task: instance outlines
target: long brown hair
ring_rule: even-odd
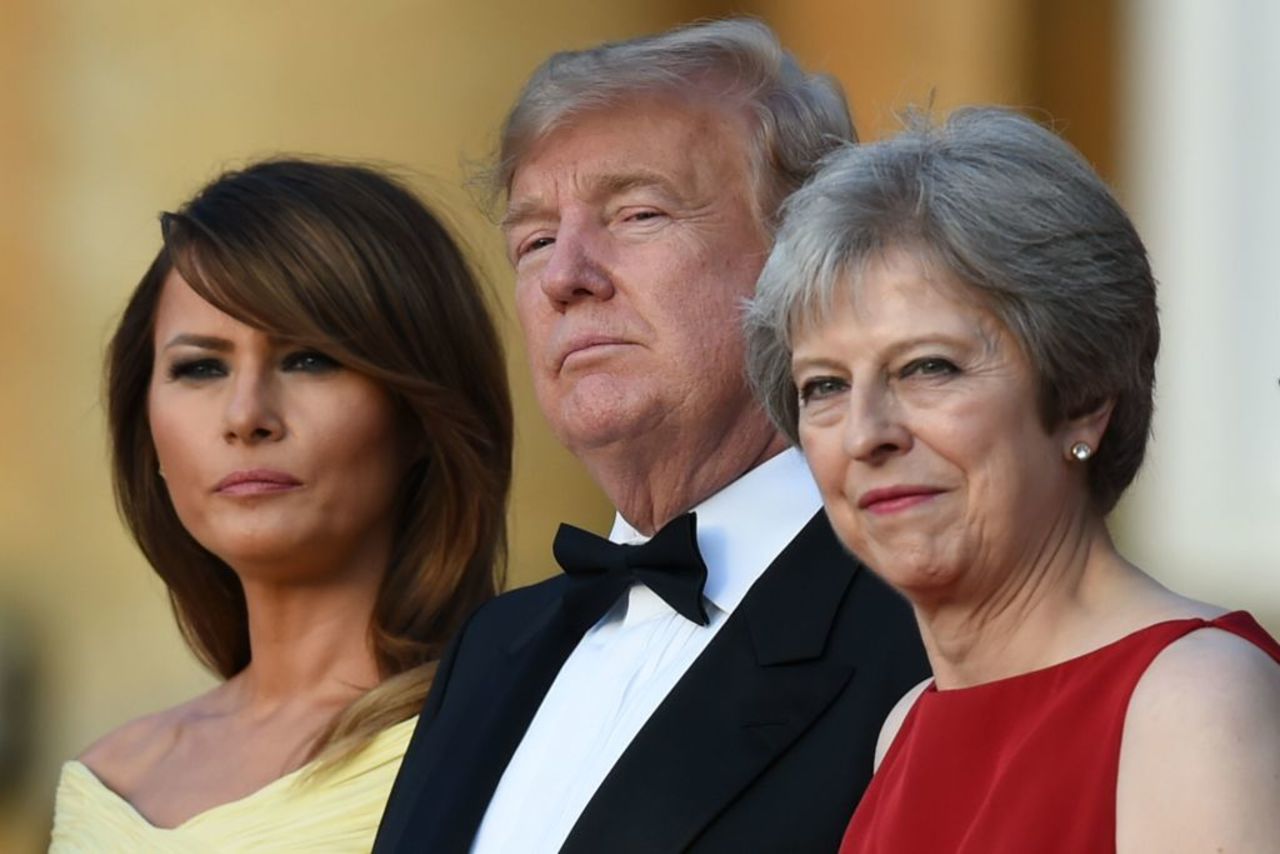
[[[107,398],[116,500],[122,516],[152,567],[166,584],[177,621],[189,646],[203,663],[225,679],[243,670],[251,660],[244,590],[232,569],[196,541],[180,522],[159,472],[146,407],[154,360],[154,317],[163,282],[175,267],[199,296],[242,323],[320,350],[387,387],[419,434],[426,454],[409,468],[397,497],[393,546],[370,624],[371,644],[384,681],[338,716],[312,747],[312,755],[349,756],[387,725],[409,718],[420,708],[442,648],[468,614],[501,586],[506,554],[505,513],[511,473],[512,416],[501,345],[482,290],[455,242],[435,216],[400,182],[366,166],[277,158],[221,175],[177,211],[161,215],[164,244],[134,292],[111,342],[107,362]]]

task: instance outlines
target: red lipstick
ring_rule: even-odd
[[[857,503],[858,508],[882,515],[898,512],[924,503],[945,490],[933,487],[910,485],[900,485],[886,488],[871,490],[862,494]]]

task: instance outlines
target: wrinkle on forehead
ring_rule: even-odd
[[[684,202],[716,192],[722,185],[727,156],[740,161],[742,186],[750,192],[752,164],[747,141],[750,137],[747,114],[740,109],[733,109],[702,94],[662,93],[640,93],[626,100],[574,115],[531,144],[513,171],[507,208],[501,224],[505,228],[554,208],[556,200],[547,196],[567,190],[584,199],[606,198],[645,184],[659,185]],[[620,125],[631,131],[610,151],[592,150],[588,139],[622,135]],[[531,170],[551,173],[555,184],[526,187]],[[657,170],[637,162],[640,155],[649,163],[661,161]],[[721,144],[713,146],[701,144],[710,138]]]

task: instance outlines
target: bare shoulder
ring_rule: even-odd
[[[133,720],[108,733],[83,751],[78,760],[87,767],[101,780],[116,791],[132,788],[132,784],[152,767],[157,759],[165,754],[175,739],[178,725],[174,714],[175,710],[170,709]]]
[[[1178,640],[1160,653],[1139,681],[1132,696],[1124,725],[1117,790],[1117,842],[1119,851],[1268,851],[1280,837],[1280,814],[1273,807],[1280,799],[1280,665],[1266,653],[1238,635],[1216,629],[1201,629]]]
[[[878,770],[884,758],[897,735],[908,713],[919,697],[933,681],[932,677],[922,681],[906,693],[893,707],[881,728],[875,749],[874,768]]]
[[[169,752],[177,741],[184,723],[208,702],[210,693],[170,708],[134,719],[113,730],[89,746],[76,758],[108,786],[118,792],[130,790]]]
[[[1267,713],[1272,723],[1280,701],[1280,665],[1266,652],[1242,637],[1222,629],[1206,628],[1189,633],[1171,644],[1157,656],[1137,684],[1129,708],[1130,718],[1140,725],[1176,724],[1179,717],[1207,714],[1219,719],[1229,716],[1251,717],[1258,712]]]

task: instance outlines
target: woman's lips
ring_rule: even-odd
[[[293,490],[301,486],[302,482],[288,473],[266,469],[253,469],[233,472],[219,481],[214,490],[218,494],[234,496],[265,495]]]
[[[926,502],[945,491],[939,488],[922,486],[897,486],[881,489],[871,490],[863,494],[858,501],[858,507],[876,514],[885,515],[901,511]]]

